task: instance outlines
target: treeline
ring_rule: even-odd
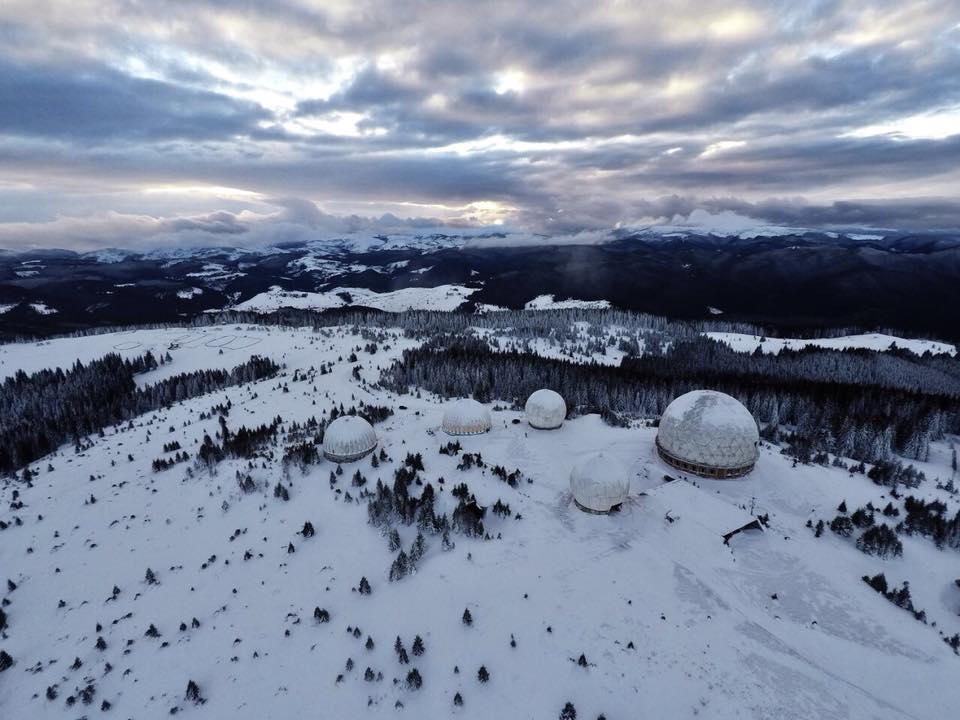
[[[827,451],[869,462],[890,459],[894,453],[925,461],[930,442],[960,429],[960,362],[949,358],[893,353],[845,352],[812,348],[772,355],[738,353],[723,344],[701,336],[676,341],[663,352],[625,358],[620,366],[574,363],[525,353],[493,351],[483,339],[444,335],[408,352],[381,376],[381,385],[400,393],[419,387],[446,397],[472,396],[481,401],[507,400],[519,408],[532,391],[544,387],[560,391],[573,413],[620,413],[656,419],[674,398],[693,389],[711,388],[739,398],[765,427],[765,437],[779,439],[781,426],[789,426],[789,440],[811,451]]]
[[[153,355],[148,353],[130,361],[112,353],[86,364],[77,362],[66,371],[60,368],[43,370],[29,375],[21,371],[6,379],[0,387],[0,472],[12,472],[55,450],[68,440],[79,446],[84,435],[101,432],[106,427],[196,396],[246,382],[256,381],[274,374],[280,369],[271,359],[256,356],[230,370],[203,370],[180,374],[142,388],[137,388],[135,376],[159,366]]]
[[[397,328],[414,337],[426,337],[442,334],[463,334],[475,328],[499,334],[506,333],[517,338],[555,338],[561,340],[577,340],[584,322],[593,327],[613,326],[628,336],[638,336],[651,338],[664,340],[691,337],[707,331],[722,331],[777,337],[781,334],[775,328],[718,319],[690,320],[671,319],[663,316],[613,309],[571,308],[533,311],[511,310],[484,313],[417,310],[390,312],[368,308],[355,307],[321,311],[304,309],[286,308],[267,313],[233,310],[200,314],[189,321],[190,327],[234,326],[240,324],[280,327],[313,327],[316,331],[327,327],[378,328]],[[78,337],[116,332],[122,330],[183,328],[183,322],[100,328],[91,328],[52,337]],[[862,333],[864,328],[852,327],[814,328],[804,329],[804,336],[811,338],[834,337]],[[869,328],[873,331],[896,335],[898,330],[890,328]],[[370,340],[377,340],[372,332]]]

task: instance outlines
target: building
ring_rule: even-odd
[[[587,456],[573,467],[570,477],[570,486],[574,501],[580,509],[590,513],[605,514],[617,509],[627,500],[630,488],[630,475],[628,469],[620,462],[613,457],[603,452],[599,452]]]
[[[446,409],[443,416],[442,427],[447,434],[456,436],[465,435],[474,435],[484,433],[490,430],[492,424],[489,410],[477,401],[467,398],[454,401]]]
[[[525,405],[525,416],[530,426],[537,429],[555,429],[561,426],[566,417],[567,407],[563,397],[555,391],[548,389],[540,389],[530,395]]]
[[[357,460],[372,452],[377,444],[377,436],[371,424],[366,420],[358,416],[345,415],[339,417],[330,423],[324,432],[323,451],[324,457],[335,462],[349,462]]]
[[[671,524],[679,522],[679,527],[693,528],[728,545],[731,538],[745,531],[763,531],[763,525],[757,517],[747,510],[731,503],[717,494],[697,487],[682,479],[674,479],[643,492],[641,500],[645,508],[650,512],[659,513]]]
[[[709,390],[697,390],[682,395],[669,404],[661,417],[656,442],[658,454],[668,464],[680,470],[711,478],[730,478],[745,475],[752,470],[759,456],[759,433],[757,423],[747,409],[736,399],[723,393]]]

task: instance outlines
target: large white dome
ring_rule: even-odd
[[[757,424],[748,410],[736,399],[723,393],[709,390],[697,390],[682,395],[669,404],[661,417],[656,441],[659,454],[664,461],[679,469],[708,477],[736,477],[750,472],[759,457],[759,434]]]
[[[323,451],[325,458],[337,462],[347,462],[359,459],[369,453],[376,447],[377,441],[376,433],[368,421],[358,416],[343,415],[331,422],[324,432]]]
[[[575,501],[580,508],[589,512],[606,513],[625,502],[629,494],[630,484],[630,477],[628,469],[616,459],[602,451],[588,456],[575,465],[570,476],[570,487]]]
[[[530,426],[540,429],[555,429],[561,426],[566,416],[567,410],[566,404],[562,396],[550,389],[540,389],[531,394],[525,405],[525,415]]]
[[[489,411],[481,404],[475,400],[467,398],[455,401],[448,406],[444,413],[442,423],[443,430],[450,435],[472,435],[487,432],[491,427],[491,417]]]

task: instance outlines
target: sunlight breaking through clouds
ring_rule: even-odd
[[[508,224],[543,233],[573,233],[614,227],[645,211],[666,222],[676,201],[713,212],[749,206],[772,222],[790,197],[794,207],[823,207],[845,199],[881,207],[884,199],[915,203],[915,216],[898,206],[904,227],[952,226],[940,208],[930,216],[929,199],[955,197],[956,167],[960,166],[960,7],[949,0],[772,3],[679,0],[666,11],[659,2],[572,1],[563,11],[570,21],[556,27],[557,9],[524,0],[490,9],[476,24],[477,7],[463,0],[415,9],[382,0],[224,3],[212,0],[157,6],[112,0],[73,0],[67,4],[45,0],[8,0],[0,9],[0,150],[5,176],[0,188],[1,218],[42,222],[53,216],[110,218],[122,197],[124,213],[170,219],[266,197],[299,198],[331,208],[365,208],[364,216],[436,214],[435,222]],[[179,195],[145,188],[235,188],[233,195],[198,190],[177,210]],[[811,225],[830,214],[810,211]]]

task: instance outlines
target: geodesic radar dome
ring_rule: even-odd
[[[475,400],[467,398],[455,401],[448,406],[443,414],[442,427],[447,434],[454,435],[472,435],[479,434],[489,431],[492,425],[490,413],[482,404]]]
[[[602,451],[588,456],[576,464],[571,471],[570,480],[571,493],[578,507],[588,512],[599,513],[607,513],[624,503],[629,495],[630,483],[629,470],[618,460]]]
[[[708,390],[697,390],[682,395],[669,404],[661,417],[656,442],[659,455],[665,462],[681,470],[707,477],[735,477],[751,472],[759,456],[759,434],[757,424],[750,412],[735,398],[720,392]]]
[[[540,389],[531,394],[525,405],[525,416],[530,426],[539,429],[555,429],[561,426],[566,416],[567,410],[566,404],[562,396],[550,389]]]
[[[371,452],[376,447],[377,437],[373,428],[368,421],[358,416],[345,415],[337,418],[325,429],[323,443],[323,454],[327,459],[337,462],[348,462],[359,459]]]

